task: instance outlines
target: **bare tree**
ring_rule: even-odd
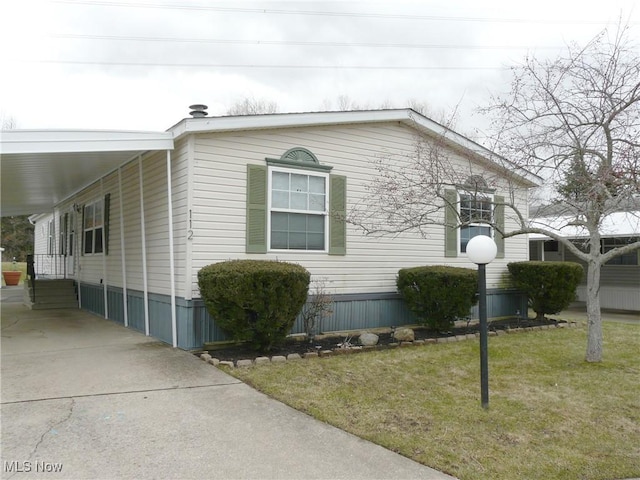
[[[270,101],[263,99],[257,99],[253,97],[248,97],[234,103],[227,111],[226,114],[234,116],[245,115],[271,114],[278,113],[279,108],[276,102]]]
[[[528,58],[524,65],[514,70],[511,92],[507,98],[496,98],[488,111],[495,115],[494,128],[495,149],[522,167],[530,169],[545,178],[547,202],[557,218],[565,224],[581,228],[589,240],[579,245],[559,235],[557,229],[547,228],[522,221],[520,230],[508,232],[505,237],[526,233],[541,233],[558,241],[575,256],[587,264],[587,308],[589,329],[586,356],[588,362],[601,362],[603,341],[599,294],[601,266],[613,258],[640,248],[640,242],[635,242],[603,252],[601,246],[602,225],[606,217],[630,204],[640,193],[640,58],[638,47],[630,42],[626,28],[619,28],[611,38],[606,30],[584,47],[570,46],[566,55],[550,61]]]
[[[495,98],[485,111],[494,115],[491,149],[500,154],[492,157],[497,168],[480,172],[476,162],[462,163],[446,145],[453,134],[445,124],[439,137],[421,138],[416,142],[415,151],[400,156],[389,155],[376,161],[377,177],[370,183],[365,200],[350,213],[350,220],[369,234],[394,234],[414,230],[428,235],[432,225],[445,225],[445,230],[479,223],[492,226],[501,238],[530,233],[539,233],[556,240],[587,265],[587,307],[589,328],[586,355],[587,362],[601,362],[603,342],[599,292],[601,266],[613,258],[640,248],[638,241],[603,252],[601,246],[602,225],[605,218],[640,196],[640,59],[638,48],[629,42],[625,29],[621,28],[611,39],[605,30],[582,49],[571,45],[565,55],[552,60],[527,59],[522,66],[514,68],[510,93],[504,98]],[[544,179],[544,194],[558,223],[582,228],[589,239],[580,245],[560,234],[557,229],[537,224],[527,217],[526,194],[522,181],[528,175],[523,172],[531,172]],[[509,230],[496,221],[497,215],[482,213],[483,192],[496,187],[505,194],[494,198],[492,208],[509,217]],[[478,209],[471,215],[457,204],[457,196],[449,194],[454,188]]]
[[[327,277],[317,277],[311,280],[309,300],[301,312],[305,333],[307,338],[311,343],[316,335],[322,333],[322,321],[333,313],[333,305],[334,301],[333,297],[327,290]]]
[[[0,129],[3,130],[12,130],[17,128],[17,123],[14,117],[10,116],[8,116],[0,111]]]

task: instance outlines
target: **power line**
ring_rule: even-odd
[[[505,70],[510,67],[460,66],[403,66],[347,65],[280,65],[274,64],[270,65],[266,64],[218,64],[196,63],[171,63],[149,62],[119,62],[68,60],[16,60],[20,63],[81,65],[115,66],[138,67],[158,67],[181,68],[207,68],[236,69],[295,69],[310,70],[314,69],[357,70],[474,70]]]
[[[283,15],[319,16],[373,18],[403,20],[449,21],[468,22],[537,24],[553,24],[566,25],[570,24],[581,25],[601,25],[609,22],[601,20],[550,19],[514,18],[484,17],[463,17],[391,14],[352,12],[342,12],[274,9],[266,8],[237,8],[195,5],[142,3],[109,1],[69,0],[51,0],[55,3],[77,5],[87,5],[113,7],[142,8],[212,11],[226,13],[241,13]],[[630,22],[630,26],[639,22]]]
[[[521,50],[525,49],[546,50],[557,50],[565,47],[549,46],[534,47],[522,45],[517,46],[509,45],[462,45],[428,44],[385,43],[365,42],[335,42],[313,41],[283,41],[261,40],[217,39],[189,38],[165,37],[131,36],[71,34],[52,33],[48,35],[53,38],[120,41],[187,43],[232,44],[243,45],[251,45],[258,46],[262,45],[279,46],[309,46],[332,47],[353,47],[421,49],[453,49],[460,50],[464,49],[477,50]]]

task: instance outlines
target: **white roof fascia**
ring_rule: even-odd
[[[172,132],[154,132],[70,130],[8,130],[0,132],[0,153],[5,154],[71,153],[95,152],[126,151],[170,150],[174,148]]]
[[[394,122],[400,122],[412,127],[426,131],[435,136],[441,136],[465,150],[482,157],[497,165],[505,167],[505,163],[512,167],[516,174],[532,186],[539,186],[543,183],[541,177],[518,167],[484,147],[411,109],[395,109],[389,110],[354,111],[273,114],[202,118],[190,118],[184,119],[170,129],[176,139],[184,135],[192,133],[221,132],[263,129],[285,128],[315,126]]]

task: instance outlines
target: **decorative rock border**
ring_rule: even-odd
[[[365,351],[381,350],[397,348],[411,347],[471,340],[479,337],[479,333],[472,334],[458,335],[446,337],[430,338],[422,340],[415,340],[411,342],[390,343],[385,345],[365,346],[354,346],[347,348],[342,348],[338,347],[331,350],[322,350],[318,352],[307,352],[302,355],[295,353],[284,356],[261,356],[254,359],[245,359],[237,360],[235,364],[231,361],[222,361],[214,357],[207,352],[200,354],[200,358],[204,361],[214,366],[226,366],[232,368],[245,368],[257,365],[261,365],[275,363],[282,363],[304,359],[319,358],[357,353]],[[489,331],[489,336],[499,336],[516,333],[547,330],[558,328],[576,328],[579,322],[573,321],[530,327],[520,327],[503,330]]]

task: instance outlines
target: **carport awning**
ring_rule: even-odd
[[[22,215],[49,212],[58,203],[92,183],[124,163],[148,151],[171,150],[175,147],[172,132],[85,131],[19,130],[0,132],[0,163],[1,183],[0,216]]]

